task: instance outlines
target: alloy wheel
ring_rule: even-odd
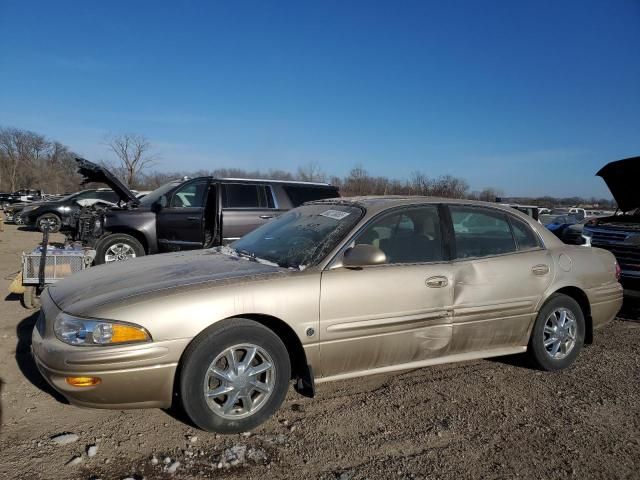
[[[574,314],[568,308],[557,308],[547,317],[543,331],[543,342],[545,350],[550,357],[555,360],[561,360],[568,356],[575,346],[577,334],[577,322]]]
[[[57,231],[60,227],[60,223],[59,219],[55,216],[48,216],[46,217],[41,219],[39,225],[41,230],[43,230],[45,225],[47,225],[49,229],[49,231]]]
[[[108,248],[105,253],[105,263],[128,260],[136,257],[135,251],[133,247],[125,243],[115,243]]]
[[[253,344],[240,344],[228,348],[218,355],[208,368],[204,381],[203,391],[206,402],[210,409],[220,416],[227,419],[238,419],[248,417],[260,409],[266,402],[273,392],[276,380],[276,372],[272,358],[263,348]]]

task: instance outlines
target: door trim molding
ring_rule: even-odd
[[[500,356],[522,353],[527,350],[527,346],[510,347],[450,355],[418,361],[401,364],[375,368],[324,377],[315,378],[315,383],[319,383],[356,378],[370,375],[395,372],[398,371],[420,368],[428,366],[467,361]]]

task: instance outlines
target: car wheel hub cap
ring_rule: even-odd
[[[543,343],[545,350],[550,357],[555,360],[561,360],[568,356],[575,347],[577,332],[577,322],[573,313],[569,309],[563,308],[558,308],[549,315],[546,320],[543,331]]]
[[[108,248],[105,254],[105,262],[107,263],[117,261],[124,261],[136,257],[135,251],[130,245],[122,243],[116,243]]]
[[[230,419],[238,419],[252,415],[263,406],[271,395],[275,384],[275,367],[270,355],[261,347],[251,344],[242,344],[227,348],[211,363],[205,376],[203,390],[205,400],[210,409],[219,416]]]

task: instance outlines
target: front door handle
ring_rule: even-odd
[[[264,219],[269,219],[273,218],[273,215],[260,215],[259,218]]]
[[[447,278],[443,276],[435,276],[428,278],[425,283],[427,287],[432,288],[442,288],[447,286],[449,282]]]
[[[540,264],[532,267],[532,273],[537,276],[542,276],[547,275],[550,271],[550,269],[548,265],[544,264]]]
[[[200,217],[194,216],[191,216],[187,217],[187,220],[191,222],[198,222],[200,219]]]

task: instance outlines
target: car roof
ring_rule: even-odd
[[[458,199],[437,197],[415,196],[364,196],[346,197],[313,201],[307,203],[314,204],[349,204],[364,207],[369,213],[374,213],[396,207],[426,204],[436,204],[441,203],[461,205],[479,206],[502,210],[510,213],[524,215],[513,208],[496,203],[464,199]]]
[[[322,182],[311,182],[292,180],[283,180],[265,179],[245,178],[223,177],[196,177],[188,179],[191,180],[202,178],[209,178],[215,181],[245,182],[250,183],[266,183],[285,184],[296,185],[309,186],[322,187],[339,188],[335,186],[328,183]]]

